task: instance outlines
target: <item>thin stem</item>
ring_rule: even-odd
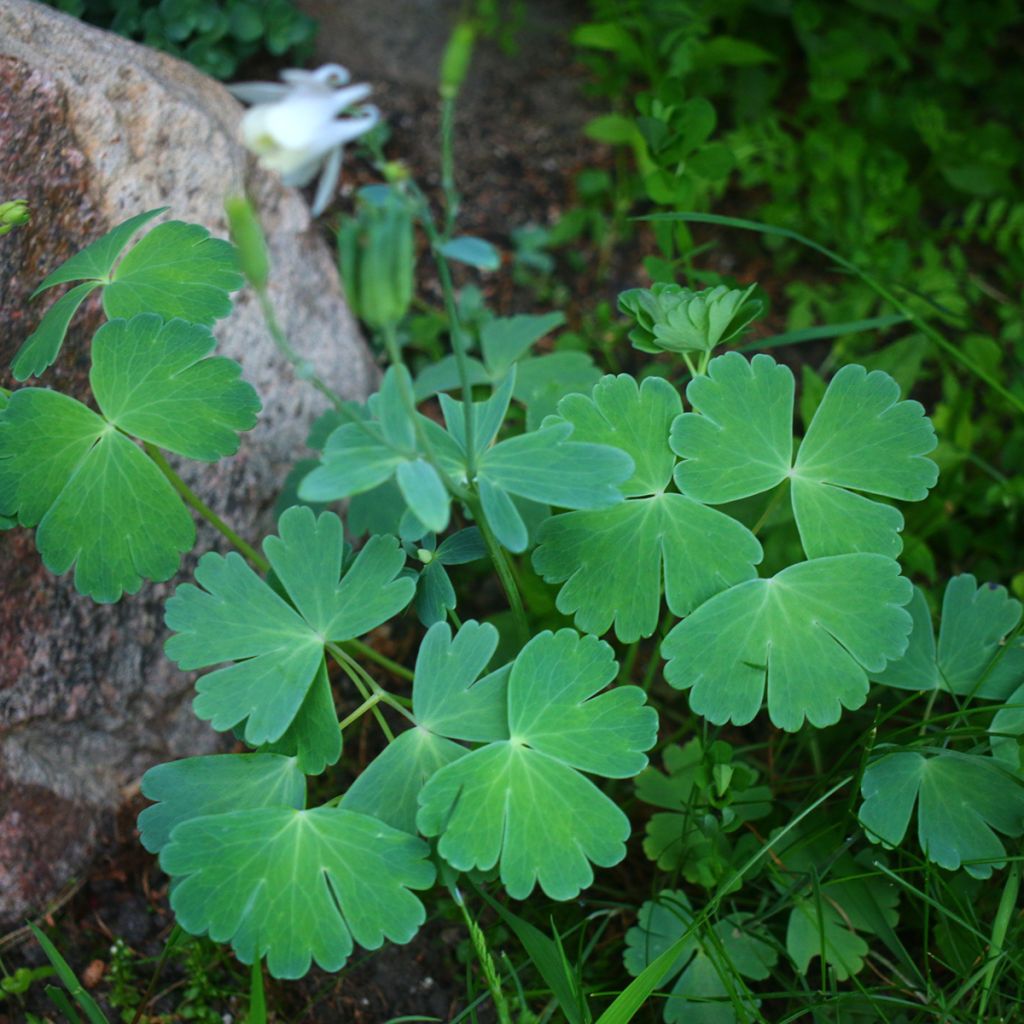
[[[268,561],[254,548],[249,544],[204,502],[191,489],[173,469],[160,451],[149,442],[145,442],[144,447],[146,452],[175,489],[190,507],[226,538],[258,569],[263,572],[268,572],[270,568]]]
[[[468,504],[478,527],[509,603],[516,629],[519,647],[525,646],[529,636],[529,626],[523,601],[509,561],[486,519],[479,501],[475,499]]]
[[[382,695],[382,691],[376,691],[368,697],[351,713],[339,722],[338,729],[343,732],[347,727],[360,718],[368,711],[374,708],[383,699]]]
[[[130,1024],[138,1024],[153,995],[158,980],[165,965],[169,952],[183,931],[180,925],[175,924],[167,938],[151,979],[142,999],[139,1003]]]
[[[1021,862],[1016,860],[1011,862],[1004,888],[993,924],[989,952],[981,985],[982,994],[977,1017],[979,1024],[984,1023],[997,967],[1002,956],[1007,932],[1017,906],[1021,880]]]
[[[771,514],[782,500],[786,490],[785,483],[777,487],[758,520],[753,527],[751,531],[756,537],[768,520]]]
[[[455,97],[447,97],[442,100],[440,133],[441,151],[441,183],[445,201],[445,235],[450,236],[455,224],[460,204],[460,198],[455,184],[454,163],[454,131]]]
[[[358,639],[353,639],[343,642],[342,647],[370,660],[388,671],[393,675],[408,681],[413,681],[414,673],[409,669],[378,651],[368,644]]]

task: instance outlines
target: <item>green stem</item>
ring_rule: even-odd
[[[374,708],[383,699],[381,690],[372,694],[368,697],[351,713],[339,722],[339,731],[344,731],[347,727],[360,718],[368,711]]]
[[[1004,943],[1009,926],[1016,911],[1021,881],[1021,870],[1020,861],[1015,860],[1010,864],[1004,888],[993,924],[989,953],[981,985],[982,993],[977,1020],[981,1024],[987,1019],[986,1014],[995,978],[995,973],[1004,950]]]
[[[459,211],[460,199],[455,183],[454,164],[454,133],[455,97],[447,97],[442,100],[441,111],[440,141],[441,145],[441,183],[445,201],[445,235],[450,237]]]
[[[367,701],[378,688],[375,684],[367,686],[360,674],[358,665],[336,644],[329,643],[325,646],[332,657],[353,684],[361,696]],[[386,739],[390,744],[394,739],[394,735],[376,702],[371,708],[373,714]]]
[[[371,646],[358,639],[353,639],[343,642],[342,647],[370,660],[388,671],[393,675],[408,681],[413,681],[414,673],[404,666],[379,652]]]
[[[270,568],[268,561],[254,548],[249,544],[204,502],[191,489],[173,469],[160,451],[149,442],[145,442],[144,447],[146,452],[175,489],[190,507],[226,538],[258,569],[263,572],[268,572]]]
[[[764,526],[772,513],[781,501],[786,491],[785,481],[782,485],[778,486],[775,492],[768,502],[761,515],[753,527],[751,531],[756,537]]]
[[[500,582],[510,606],[517,633],[517,641],[520,648],[524,646],[529,638],[529,626],[525,608],[510,562],[488,523],[479,500],[475,499],[467,503],[479,529]]]

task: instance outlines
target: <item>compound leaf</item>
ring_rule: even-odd
[[[398,613],[412,599],[415,583],[399,576],[406,558],[393,537],[372,536],[340,581],[344,547],[341,521],[330,511],[317,516],[305,506],[288,509],[279,520],[279,536],[267,538],[262,547],[289,600],[282,598],[235,553],[203,555],[195,574],[200,587],[183,583],[166,605],[166,623],[174,633],[166,643],[166,653],[184,669],[205,668],[225,662],[233,663],[198,679],[195,712],[222,731],[245,721],[245,740],[254,746],[278,740],[293,722],[320,668],[326,642],[340,642],[361,635]]]
[[[112,320],[100,328],[93,340],[90,380],[94,396],[109,422],[128,433],[186,457],[208,461],[236,453],[239,443],[238,433],[254,426],[261,404],[254,389],[240,378],[241,368],[237,362],[223,357],[208,358],[216,342],[207,328],[178,319],[166,322],[154,314],[144,313],[127,320]]]
[[[809,559],[860,551],[896,556],[901,549],[902,515],[896,509],[868,498],[864,493],[905,500],[921,500],[937,479],[937,466],[925,455],[937,445],[934,430],[919,403],[899,400],[899,386],[888,374],[853,365],[842,368],[831,381],[813,417],[795,462],[791,466],[794,383],[790,370],[762,353],[748,362],[740,353],[729,353],[710,362],[707,376],[692,379],[686,393],[695,411],[676,418],[671,439],[673,450],[685,460],[675,469],[676,484],[683,493],[708,504],[719,504],[762,493],[789,478],[792,484],[792,504],[803,547]]]
[[[333,807],[298,810],[286,807],[263,807],[197,818],[179,824],[160,856],[161,867],[176,880],[170,899],[179,924],[187,931],[220,942],[230,941],[239,959],[248,964],[265,955],[272,976],[295,979],[305,974],[313,960],[327,971],[339,970],[352,952],[353,940],[368,949],[378,948],[385,939],[399,943],[409,942],[425,919],[424,908],[412,891],[431,886],[435,873],[424,842],[364,814]]]
[[[437,771],[420,793],[417,824],[422,834],[439,837],[438,852],[456,870],[489,869],[500,862],[500,876],[511,896],[525,899],[537,883],[553,899],[570,899],[593,880],[590,862],[607,867],[622,859],[630,829],[624,813],[579,771],[625,778],[640,771],[656,738],[657,719],[637,687],[623,687],[599,694],[615,677],[617,667],[610,648],[599,640],[566,630],[537,634],[516,657],[508,683],[508,718],[510,739],[491,742]]]
[[[1002,764],[989,758],[944,750],[929,757],[916,751],[900,751],[886,755],[869,765],[862,778],[861,791],[864,800],[859,813],[860,821],[870,839],[891,848],[902,844],[916,803],[919,845],[928,858],[949,871],[962,867],[972,877],[984,879],[1006,864],[1006,850],[996,833],[1016,838],[1024,834],[1024,786],[1019,777],[1008,772]]]
[[[339,761],[342,751],[342,735],[340,730],[326,663],[322,660],[318,672],[297,713],[285,733],[276,741],[263,747],[263,751],[294,757],[303,773],[312,776],[321,774],[325,768]]]
[[[294,758],[266,753],[249,754],[221,754],[188,758],[155,766],[147,771],[140,782],[143,795],[155,803],[141,812],[138,821],[143,847],[157,854],[170,841],[172,830],[180,823],[197,817],[264,806],[304,807],[306,793],[305,779]]]
[[[58,575],[75,566],[75,588],[100,602],[116,602],[123,593],[136,593],[144,579],[166,580],[176,571],[181,553],[190,549],[196,535],[191,517],[160,470],[134,443],[81,403],[59,393],[28,387],[14,393],[0,416],[0,514],[16,518],[21,526],[38,526],[36,542],[45,565]]]
[[[806,719],[817,728],[837,722],[842,708],[855,709],[865,702],[869,677],[904,652],[911,626],[911,615],[902,607],[909,602],[913,590],[894,560],[875,554],[852,554],[815,559],[788,567],[770,579],[749,580],[713,597],[671,630],[662,646],[666,680],[677,689],[691,689],[691,708],[714,723],[747,724],[758,714],[767,693],[769,715],[775,726],[796,732]]]
[[[907,653],[873,678],[881,684],[909,690],[943,690],[961,695],[1004,701],[1024,680],[1024,648],[1019,637],[1009,642],[1005,639],[1021,621],[1021,603],[1010,597],[1005,588],[992,584],[978,584],[974,576],[963,574],[949,579],[944,596],[937,645],[926,597],[916,588],[909,608],[914,622]]]

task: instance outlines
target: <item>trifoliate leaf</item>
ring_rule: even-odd
[[[938,690],[993,700],[1005,700],[1011,692],[1024,682],[1024,646],[1019,638],[1007,643],[1006,637],[1020,622],[1022,610],[1019,602],[1009,596],[1005,588],[992,584],[978,584],[974,576],[965,573],[949,579],[944,596],[939,636],[937,645],[926,598],[917,588],[909,607],[914,623],[906,653],[874,678],[882,684],[908,690]]]
[[[53,304],[35,331],[20,348],[11,366],[17,380],[39,375],[56,360],[72,317],[91,290],[102,286],[104,310],[109,318],[129,318],[139,313],[155,314],[167,320],[177,317],[196,324],[209,325],[231,311],[229,293],[241,287],[243,280],[238,270],[235,250],[227,241],[211,239],[205,228],[173,221],[157,226],[137,244],[114,270],[116,260],[136,230],[164,210],[159,208],[129,219],[67,261],[43,281],[34,295],[63,282],[84,281]]]
[[[216,345],[210,330],[178,319],[166,322],[156,315],[144,313],[127,320],[112,320],[99,329],[93,339],[90,381],[94,395],[106,418],[124,432],[190,458],[207,461],[234,454],[239,446],[238,433],[254,426],[261,405],[252,386],[240,379],[241,368],[236,361],[221,357],[207,358]]]
[[[886,755],[869,765],[862,778],[861,791],[864,800],[858,816],[869,838],[891,848],[902,844],[916,803],[919,846],[929,859],[952,871],[961,867],[974,878],[987,878],[1006,863],[1006,851],[996,832],[1015,838],[1024,834],[1024,783],[996,760],[944,750],[930,756],[914,751],[900,751]]]
[[[806,974],[813,958],[818,957],[832,968],[838,980],[844,981],[862,971],[869,949],[866,939],[876,936],[890,943],[898,917],[898,888],[870,863],[876,858],[865,854],[854,857],[845,848],[843,835],[833,830],[808,834],[798,827],[773,842],[773,849],[778,870],[774,873],[777,890],[792,903],[787,927],[786,948],[800,972]]]
[[[796,732],[806,719],[818,728],[837,722],[842,708],[854,709],[863,705],[868,689],[868,678],[904,652],[911,626],[911,615],[903,608],[913,591],[894,560],[873,554],[852,554],[816,559],[791,566],[771,578],[746,581],[716,595],[671,630],[662,646],[666,680],[677,689],[691,689],[690,707],[715,724],[751,722],[761,708],[766,692],[769,715],[775,726]]]
[[[278,740],[292,724],[322,664],[326,641],[341,642],[361,635],[401,611],[413,597],[413,581],[398,577],[406,558],[393,537],[371,537],[342,578],[341,573],[344,548],[341,521],[330,511],[317,517],[306,507],[287,509],[279,521],[279,536],[266,538],[262,547],[291,605],[281,597],[236,554],[207,553],[200,561],[194,576],[203,589],[184,583],[166,605],[166,623],[175,634],[166,643],[166,653],[184,669],[205,668],[227,662],[234,663],[201,677],[197,683],[196,714],[221,731],[245,722],[245,740],[254,746]]]
[[[161,471],[131,440],[81,403],[59,393],[27,387],[14,393],[0,417],[0,513],[27,527],[37,526],[36,543],[45,565],[58,575],[75,566],[75,588],[99,602],[116,602],[123,593],[136,593],[145,578],[162,582],[176,572],[181,554],[192,547],[196,535],[192,518]]]
[[[607,867],[622,859],[630,829],[626,815],[579,772],[625,779],[646,765],[644,753],[656,741],[657,719],[637,687],[622,687],[599,694],[615,677],[617,668],[610,647],[593,637],[581,637],[572,630],[539,633],[516,657],[508,682],[508,739],[493,741],[439,770],[420,792],[417,824],[423,835],[438,836],[438,852],[456,870],[489,869],[500,863],[500,876],[510,895],[524,899],[538,883],[551,898],[569,899],[592,882],[590,862]]]
[[[305,779],[294,758],[264,753],[250,754],[228,754],[194,757],[159,765],[148,770],[142,778],[141,787],[143,795],[155,803],[141,812],[138,821],[143,847],[156,854],[170,841],[172,830],[180,823],[194,818],[231,811],[270,806],[301,808],[305,805],[306,789]]]
[[[937,478],[937,466],[925,455],[936,446],[935,433],[919,402],[900,401],[898,384],[886,373],[848,365],[831,380],[794,462],[791,458],[794,385],[792,373],[765,354],[748,361],[736,352],[711,361],[707,375],[691,380],[686,394],[696,412],[682,414],[672,426],[671,448],[684,459],[674,473],[680,491],[707,504],[721,504],[767,491],[788,478],[791,482],[793,508],[803,547],[809,558],[861,551],[897,556],[903,520],[898,510],[865,497],[864,493],[905,500],[922,500]]]
[[[197,818],[178,825],[160,857],[161,866],[175,881],[170,900],[178,922],[190,934],[205,935],[218,942],[230,941],[238,958],[247,964],[265,955],[270,973],[277,978],[299,978],[307,972],[313,960],[328,972],[340,969],[353,950],[353,940],[368,949],[378,948],[385,939],[399,943],[409,942],[425,919],[424,908],[412,891],[430,887],[435,875],[426,844],[367,815],[330,806],[301,811],[285,807],[264,807]]]
[[[687,896],[680,890],[666,890],[640,908],[637,925],[627,931],[624,955],[626,970],[637,976],[659,956],[690,932],[677,959],[662,982],[662,988],[675,978],[675,983],[664,1000],[663,1019],[669,1024],[733,1024],[753,1016],[759,1003],[740,979],[765,980],[779,958],[763,928],[753,923],[748,915],[736,914],[726,917],[711,928],[694,926],[695,916]],[[745,1008],[745,1016],[737,1014],[737,1002]]]
[[[682,407],[677,391],[662,378],[648,378],[640,388],[629,375],[603,377],[590,396],[570,395],[559,404],[559,415],[573,426],[573,439],[617,447],[633,458],[634,474],[619,487],[628,500],[604,510],[570,512],[545,521],[533,559],[535,569],[548,583],[564,583],[556,602],[560,612],[574,614],[577,627],[589,633],[602,634],[614,624],[617,638],[628,643],[652,634],[658,625],[662,591],[672,612],[681,617],[724,588],[755,576],[754,565],[762,559],[761,547],[749,530],[731,518],[679,494],[665,493],[676,460],[668,444],[669,428]]]

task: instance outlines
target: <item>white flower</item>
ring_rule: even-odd
[[[349,85],[350,73],[340,65],[328,64],[314,71],[292,69],[281,72],[282,83],[240,83],[228,87],[236,98],[253,105],[243,116],[241,127],[244,144],[259,158],[261,166],[280,174],[285,184],[296,186],[307,185],[320,172],[320,177],[312,209],[314,216],[324,211],[333,196],[340,172],[344,145],[373,128],[379,122],[380,112],[372,105],[357,106],[370,94],[370,86],[363,84]]]

